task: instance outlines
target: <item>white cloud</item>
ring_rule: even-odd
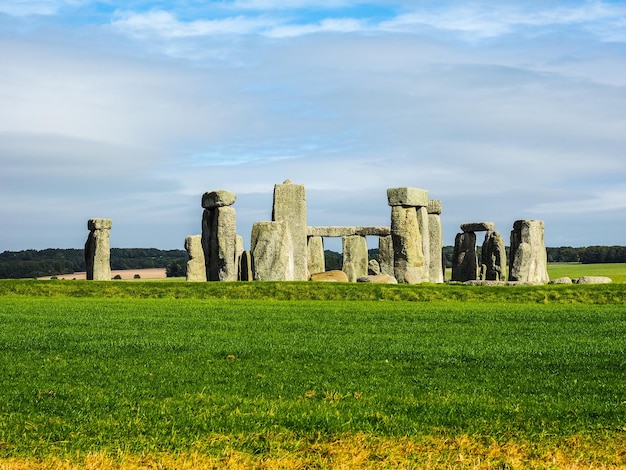
[[[62,8],[68,6],[74,7],[82,5],[89,2],[84,0],[0,0],[0,13],[3,13],[14,16],[43,15],[54,15]]]
[[[112,23],[113,27],[125,33],[138,37],[144,37],[154,35],[169,38],[183,38],[199,36],[230,34],[237,34],[242,35],[256,33],[274,23],[262,18],[249,18],[242,16],[213,20],[197,20],[186,22],[177,20],[172,13],[165,11],[152,11],[146,13],[124,12],[118,12],[115,19]]]

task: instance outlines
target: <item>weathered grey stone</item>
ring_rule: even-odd
[[[98,218],[93,218],[88,220],[88,228],[90,231],[95,230],[110,230],[112,227],[112,219]]]
[[[374,259],[370,259],[368,263],[368,275],[377,275],[381,274],[380,267],[380,265],[378,261]]]
[[[576,284],[601,284],[612,283],[612,279],[608,277],[602,276],[582,276],[576,280]]]
[[[202,234],[202,241],[205,257],[205,262],[207,269],[207,281],[236,281],[238,277],[238,269],[236,255],[236,214],[234,208],[227,206],[223,206],[211,210],[205,209],[203,217]]]
[[[416,207],[419,230],[422,242],[422,251],[424,258],[424,270],[422,282],[430,282],[430,266],[431,262],[430,257],[431,252],[430,247],[429,217],[427,207]]]
[[[250,251],[244,250],[241,255],[239,259],[239,270],[238,279],[241,281],[253,281],[252,264],[251,255]]]
[[[202,197],[202,207],[206,209],[215,209],[221,207],[229,206],[234,204],[236,200],[236,194],[232,192],[225,190],[217,190],[215,191],[205,192]]]
[[[420,207],[428,205],[428,191],[423,189],[408,187],[403,187],[399,188],[389,188],[387,191],[388,205],[393,206]]]
[[[377,275],[370,275],[364,276],[357,278],[356,282],[372,283],[391,284],[396,284],[398,283],[395,277],[385,274],[379,274]]]
[[[253,225],[251,239],[252,271],[254,280],[265,281],[287,281],[294,280],[294,250],[287,221],[274,221],[272,222],[258,222]]]
[[[414,284],[421,283],[427,275],[425,272],[424,255],[422,251],[422,243],[420,231],[417,218],[417,211],[414,207],[392,206],[391,221],[391,231],[394,253],[394,276],[399,283],[405,283]]]
[[[502,281],[506,280],[506,250],[504,240],[498,231],[490,231],[485,234],[485,239],[482,246],[481,255],[482,264],[485,268],[481,276],[481,280],[496,281]]]
[[[509,269],[509,280],[514,281],[528,282],[536,284],[543,284],[549,282],[549,278],[547,270],[547,252],[545,247],[544,234],[544,222],[540,220],[519,220],[514,222],[513,229],[511,233],[510,254],[511,259]]]
[[[281,184],[274,185],[274,193],[272,219],[274,221],[283,221],[287,223],[290,236],[292,242],[293,252],[292,256],[294,264],[294,280],[307,280],[308,276],[307,261],[308,254],[307,245],[306,202],[305,187],[302,185],[295,185],[288,180]]]
[[[476,236],[474,232],[463,232],[456,235],[453,256],[451,280],[463,282],[477,279],[477,271]]]
[[[549,281],[549,284],[572,284],[573,282],[573,280],[569,277],[559,277],[561,278],[554,279]]]
[[[441,219],[439,215],[440,212],[429,213],[428,218],[429,242],[430,253],[429,274],[429,281],[433,283],[444,283],[443,252],[443,240]],[[439,210],[441,207],[439,204]]]
[[[202,246],[202,235],[192,235],[185,238],[184,247],[187,252],[188,258],[187,265],[186,280],[192,282],[206,282],[206,269],[204,253]]]
[[[354,235],[363,236],[390,236],[390,228],[385,226],[309,226],[307,229],[307,236],[334,237],[341,237]]]
[[[393,240],[391,235],[379,237],[379,261],[380,269],[382,274],[386,274],[392,276],[394,275],[394,261]]]
[[[90,231],[85,246],[86,276],[87,280],[111,280],[110,255],[110,229],[112,226],[112,219],[105,219],[96,218],[89,219],[87,225]]]
[[[325,262],[324,249],[323,238],[319,236],[312,236],[308,238],[308,269],[311,274],[323,272],[325,271]]]
[[[442,204],[440,200],[430,200],[429,199],[427,208],[429,216],[431,214],[441,215],[442,211]]]
[[[460,228],[463,232],[467,232],[494,231],[495,229],[495,224],[492,222],[478,222],[474,223],[467,223],[461,224]]]
[[[365,276],[367,275],[368,263],[368,254],[367,245],[365,237],[357,236],[342,237],[343,265],[342,270],[346,273],[349,282],[355,282],[358,277]]]
[[[348,278],[345,272],[338,270],[332,270],[324,272],[315,273],[310,276],[310,280],[316,282],[348,282]]]

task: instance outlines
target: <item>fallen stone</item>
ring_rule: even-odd
[[[380,267],[380,265],[378,261],[374,259],[370,259],[368,263],[368,275],[377,275],[381,274]]]
[[[205,192],[202,197],[202,207],[206,209],[215,209],[221,207],[229,206],[234,204],[236,200],[236,194],[232,192],[225,190],[215,190],[217,191]]]
[[[420,207],[424,207],[428,205],[428,191],[423,189],[407,187],[402,187],[400,188],[391,188],[387,190],[388,205],[393,206]]]
[[[477,222],[475,223],[467,223],[461,224],[460,228],[464,232],[491,231],[495,231],[495,224],[492,222]]]
[[[332,270],[324,272],[315,273],[310,276],[310,280],[316,282],[348,282],[348,278],[345,272],[338,270]]]
[[[612,279],[608,277],[602,276],[582,276],[576,280],[576,284],[603,284],[612,283]]]
[[[549,281],[549,284],[572,284],[573,282],[573,280],[571,278],[567,277],[559,277],[561,278],[554,279]]]
[[[357,278],[356,282],[372,283],[391,284],[398,284],[397,280],[392,276],[384,274],[380,274],[378,275],[370,275],[364,276]]]

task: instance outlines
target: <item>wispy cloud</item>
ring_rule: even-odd
[[[0,0],[0,13],[3,13],[14,16],[43,15],[54,15],[62,8],[68,6],[75,7],[89,3],[89,0]]]

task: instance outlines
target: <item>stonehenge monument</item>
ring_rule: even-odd
[[[112,227],[112,219],[93,218],[88,220],[88,228],[90,232],[85,245],[86,280],[111,280],[110,253],[110,230]]]
[[[188,237],[184,243],[189,256],[187,280],[200,281],[247,281],[256,280],[279,281],[324,280],[356,282],[441,283],[445,281],[445,264],[443,258],[442,205],[440,200],[429,200],[428,190],[410,187],[391,188],[387,190],[387,201],[391,209],[390,226],[307,226],[306,187],[288,180],[274,186],[271,220],[253,223],[249,250],[245,250],[242,237],[236,233],[235,194],[224,190],[206,192],[202,197],[202,234]],[[461,231],[455,238],[451,280],[463,282],[504,282],[507,276],[507,255],[504,240],[491,221],[460,224]],[[517,220],[511,233],[510,264],[508,268],[509,280],[530,283],[548,283],[543,221]],[[342,273],[326,271],[324,252],[324,238],[342,237],[343,257]],[[369,260],[366,237],[376,237],[378,241],[378,260]],[[476,232],[486,232],[480,252],[480,266],[476,243]]]

